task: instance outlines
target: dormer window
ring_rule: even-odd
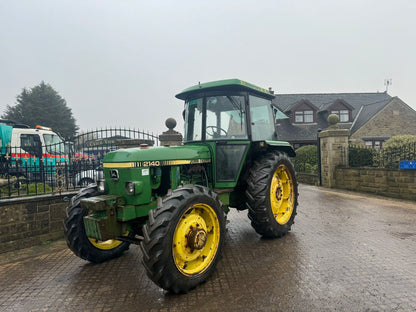
[[[331,110],[330,114],[335,114],[339,116],[340,122],[349,122],[350,120],[350,114],[349,110]]]
[[[345,123],[353,121],[352,120],[352,111],[354,108],[344,100],[342,99],[338,99],[334,101],[334,102],[323,105],[320,107],[321,111],[327,111],[329,115],[330,114],[336,114],[339,118],[341,123]]]
[[[314,105],[307,99],[303,99],[299,101],[292,104],[288,106],[284,112],[288,114],[291,118],[291,122],[295,124],[311,124],[316,122],[318,108]]]
[[[314,115],[312,110],[306,110],[304,111],[295,111],[295,123],[313,123],[314,121]]]

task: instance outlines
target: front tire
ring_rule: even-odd
[[[106,261],[119,256],[129,248],[130,243],[117,240],[98,241],[100,240],[87,237],[84,225],[84,218],[88,213],[88,211],[80,207],[79,199],[78,201],[67,208],[67,216],[64,222],[64,235],[68,246],[74,254],[83,259],[94,263],[98,263]]]
[[[275,238],[284,236],[290,230],[295,218],[297,205],[298,191],[294,168],[292,163],[289,158],[285,153],[277,152],[270,152],[255,162],[253,167],[247,180],[247,188],[246,193],[247,199],[248,213],[252,226],[256,232],[266,238]]]
[[[161,205],[149,212],[149,223],[143,227],[144,239],[141,244],[143,255],[143,263],[150,279],[163,288],[174,293],[185,293],[206,281],[214,271],[221,254],[224,240],[225,224],[224,213],[217,194],[205,187],[194,185],[188,185],[177,189],[165,197]]]

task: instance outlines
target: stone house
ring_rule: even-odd
[[[339,93],[317,94],[277,94],[272,103],[289,118],[282,119],[276,118],[276,131],[279,140],[289,141],[296,148],[305,145],[316,144],[318,131],[328,127],[327,118],[329,114],[336,114],[340,117],[339,128],[350,130],[350,143],[364,145],[378,149],[382,147],[384,141],[395,135],[411,134],[416,136],[416,111],[397,97],[392,97],[384,91],[374,93]]]

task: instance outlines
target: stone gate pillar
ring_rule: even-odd
[[[168,118],[165,123],[165,124],[169,130],[164,132],[160,135],[159,136],[160,145],[163,146],[178,146],[183,145],[183,138],[181,134],[173,129],[176,127],[176,120],[172,118]]]
[[[331,126],[319,133],[321,158],[321,168],[322,186],[327,187],[335,187],[335,168],[338,166],[348,166],[348,141],[350,133],[349,129],[341,129],[336,125],[339,121],[338,115],[332,114],[328,116],[328,121]]]

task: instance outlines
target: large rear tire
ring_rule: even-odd
[[[90,238],[86,235],[83,218],[88,214],[88,211],[80,207],[80,198],[77,198],[77,201],[73,202],[67,209],[67,216],[64,221],[64,235],[68,246],[74,254],[83,259],[91,262],[98,263],[112,259],[119,256],[129,248],[130,243],[117,240],[100,241],[96,239]],[[84,197],[89,197],[88,195]]]
[[[224,240],[225,224],[224,212],[217,194],[205,187],[194,185],[188,185],[177,189],[165,197],[161,205],[149,212],[149,223],[143,227],[144,239],[141,244],[143,255],[143,263],[150,279],[163,288],[174,293],[185,293],[206,281],[214,271],[221,254]]]
[[[298,193],[298,186],[293,165],[289,158],[285,153],[279,152],[271,152],[256,161],[248,176],[246,193],[247,199],[248,213],[252,226],[256,232],[266,238],[271,238],[282,237],[291,229],[296,213]]]

